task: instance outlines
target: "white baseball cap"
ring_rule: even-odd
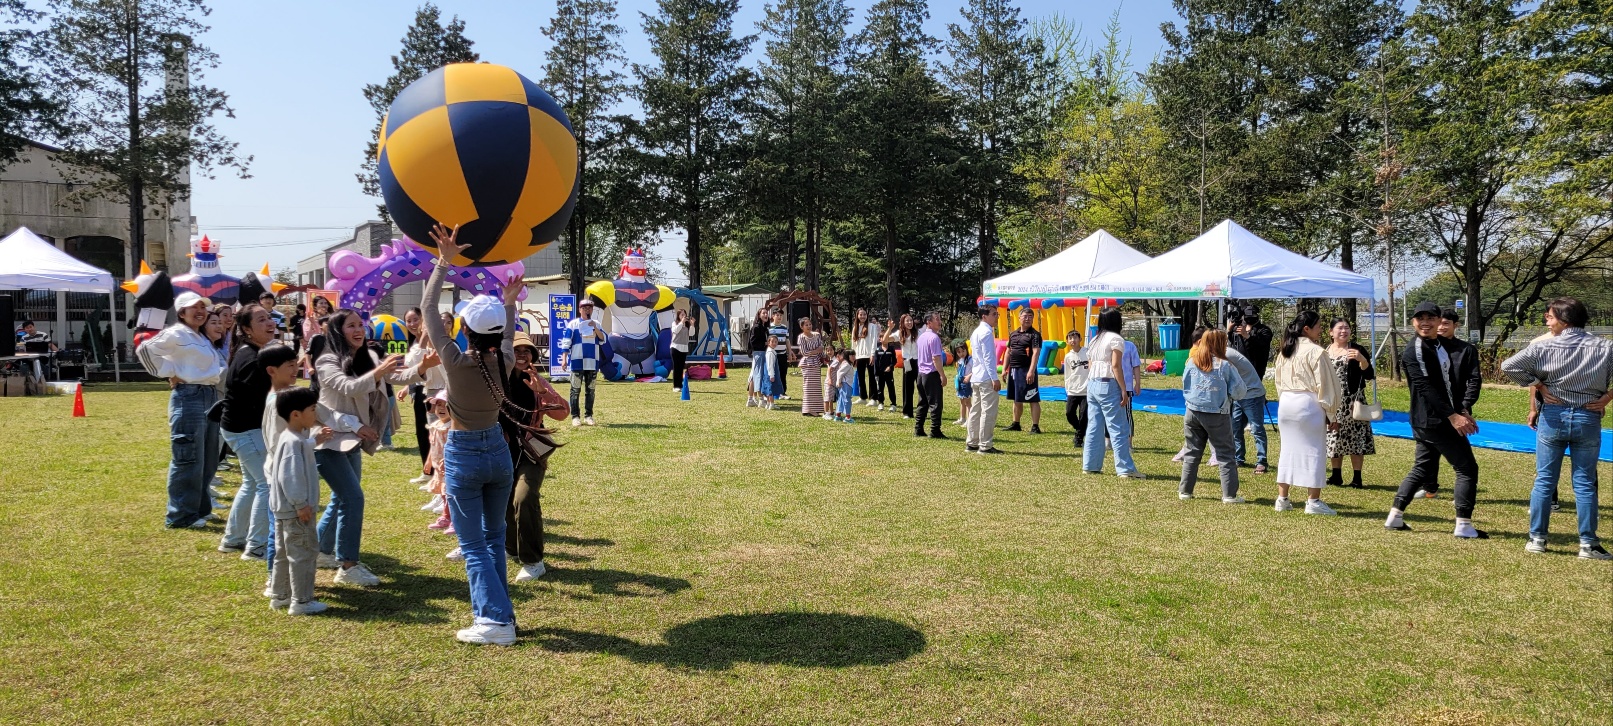
[[[175,301],[174,308],[177,311],[192,307],[200,303],[206,305],[211,306],[210,300],[192,291],[187,291],[178,295]]]
[[[506,314],[501,300],[488,295],[478,295],[466,304],[459,313],[467,328],[473,332],[480,334],[502,333],[506,323]]]

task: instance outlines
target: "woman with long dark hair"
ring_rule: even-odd
[[[517,411],[505,392],[516,362],[513,344],[516,327],[515,300],[523,287],[515,275],[505,282],[503,301],[484,294],[474,298],[460,311],[471,350],[461,352],[439,319],[427,317],[425,330],[439,354],[448,379],[447,400],[451,421],[443,454],[445,492],[452,521],[465,562],[474,622],[456,634],[459,641],[476,644],[512,645],[516,638],[515,616],[508,592],[508,577],[505,553],[507,517],[514,485],[514,464],[500,421],[500,414],[509,410],[518,424],[532,420],[530,411]],[[435,311],[452,260],[470,247],[457,243],[457,233],[438,225],[430,233],[440,255],[427,282],[422,307]]]
[[[878,322],[872,318],[866,309],[860,308],[855,313],[852,328],[852,343],[856,364],[856,380],[858,395],[864,405],[870,407],[875,406],[877,380],[873,368],[873,359],[881,337],[881,328]]]
[[[898,345],[902,363],[902,410],[904,419],[911,419],[913,415],[913,395],[918,381],[917,336],[915,321],[911,314],[902,314],[898,328],[891,333],[891,340]]]
[[[681,391],[687,358],[689,354],[693,329],[693,321],[686,310],[678,309],[675,314],[674,324],[671,330],[670,352],[672,360],[671,377],[674,391]]]
[[[825,405],[821,371],[824,364],[824,341],[822,335],[816,332],[810,318],[805,316],[799,320],[800,333],[796,342],[800,355],[799,367],[802,372],[803,382],[801,413],[806,416],[822,416],[825,412]]]
[[[270,515],[268,503],[268,482],[265,471],[268,450],[262,429],[266,400],[271,388],[270,376],[258,363],[258,351],[274,342],[276,328],[273,319],[264,308],[254,303],[242,307],[235,316],[237,348],[232,357],[225,377],[227,382],[220,425],[222,437],[239,458],[242,483],[232,503],[218,550],[222,552],[241,552],[242,560],[261,560],[265,557],[270,530]]]
[[[765,307],[758,310],[750,329],[747,341],[747,349],[751,357],[752,368],[750,376],[747,381],[747,407],[755,407],[761,405],[764,400],[772,396],[771,387],[771,375],[765,370],[769,322],[770,317]]]
[[[1348,486],[1363,489],[1362,472],[1365,455],[1376,454],[1371,421],[1358,421],[1353,418],[1353,403],[1365,402],[1368,383],[1376,378],[1369,353],[1363,346],[1353,341],[1353,328],[1347,320],[1335,319],[1330,326],[1331,341],[1326,350],[1341,388],[1341,402],[1335,418],[1337,427],[1327,433],[1327,452],[1332,466],[1327,482],[1331,487],[1344,485],[1341,471],[1343,457],[1349,456],[1354,477]]]
[[[378,578],[359,561],[365,502],[362,481],[363,454],[376,452],[381,439],[381,428],[390,424],[391,412],[386,387],[387,378],[401,366],[403,355],[392,355],[380,360],[366,342],[367,325],[357,312],[345,308],[331,316],[324,329],[325,348],[314,364],[318,380],[321,424],[335,432],[331,439],[315,446],[315,458],[320,476],[330,486],[331,498],[317,526],[321,568],[338,568],[334,582],[368,587],[379,584]]]
[[[188,290],[175,299],[178,321],[138,347],[135,353],[150,375],[169,381],[171,389],[168,414],[172,458],[168,473],[168,503],[164,526],[170,528],[200,528],[206,525],[213,506],[207,487],[217,466],[220,447],[218,423],[209,420],[208,411],[218,400],[217,384],[226,367],[203,332],[208,315],[208,300]]]
[[[1292,510],[1289,494],[1291,487],[1303,487],[1308,493],[1304,513],[1320,515],[1336,515],[1333,510],[1320,499],[1320,493],[1326,482],[1325,460],[1327,431],[1337,427],[1332,419],[1340,403],[1339,385],[1327,353],[1318,343],[1322,327],[1320,317],[1315,311],[1303,310],[1285,328],[1279,353],[1275,363],[1275,386],[1279,396],[1278,424],[1282,442],[1276,478],[1279,492],[1274,508],[1280,512]]]
[[[1123,318],[1120,308],[1110,307],[1099,313],[1097,326],[1100,332],[1093,337],[1087,348],[1089,376],[1087,386],[1087,398],[1089,425],[1083,448],[1083,469],[1089,473],[1100,473],[1103,466],[1105,432],[1114,453],[1116,474],[1122,478],[1145,479],[1134,463],[1131,446],[1131,419],[1129,415],[1130,394],[1125,383],[1123,363],[1125,341],[1121,336]]]

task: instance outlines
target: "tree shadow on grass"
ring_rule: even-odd
[[[366,552],[363,559],[382,581],[376,588],[366,588],[338,585],[320,585],[315,589],[320,599],[334,606],[327,616],[358,621],[380,620],[410,624],[440,624],[448,621],[446,608],[430,601],[457,597],[463,599],[467,593],[465,577],[452,578],[422,573],[421,568],[405,564],[393,558]]]
[[[552,652],[585,652],[615,655],[639,663],[705,670],[725,670],[739,663],[825,668],[895,664],[925,650],[926,640],[918,630],[885,618],[833,613],[783,612],[717,616],[696,620],[673,627],[663,635],[664,644],[643,644],[616,636],[547,627],[534,631],[540,646]]]
[[[566,545],[593,547],[613,546],[615,541],[607,538],[582,538],[545,531],[544,536],[545,543],[568,544]]]
[[[606,423],[603,428],[618,429],[667,429],[672,427],[669,425],[663,424],[641,423]]]
[[[589,595],[573,595],[583,599],[590,599],[594,596],[629,597],[659,597],[673,594],[690,588],[691,584],[687,579],[609,569],[549,567],[541,582],[574,587],[587,587]]]

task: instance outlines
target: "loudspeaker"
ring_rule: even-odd
[[[10,357],[16,355],[16,345],[17,339],[14,300],[11,295],[0,295],[0,328],[4,328],[0,335],[0,356]]]
[[[799,322],[803,318],[812,318],[812,305],[809,301],[801,300],[796,300],[788,302],[787,322],[789,327],[791,344],[796,340],[801,332]],[[815,328],[818,321],[814,320]]]

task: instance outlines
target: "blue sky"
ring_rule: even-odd
[[[375,118],[360,92],[364,84],[382,82],[391,72],[390,61],[419,3],[402,0],[278,0],[274,2],[215,2],[204,42],[221,56],[221,66],[208,72],[203,81],[228,92],[237,118],[218,120],[218,128],[254,158],[250,179],[240,180],[226,172],[214,179],[194,178],[193,208],[202,232],[224,242],[224,268],[234,275],[269,264],[274,269],[285,267],[350,234],[351,228],[375,217],[376,199],[363,195],[355,178]],[[553,3],[476,0],[444,0],[438,3],[445,16],[459,15],[483,60],[510,66],[534,79],[540,75],[547,40],[541,33],[553,12]],[[1096,40],[1117,9],[1124,38],[1131,43],[1133,64],[1144,66],[1160,49],[1159,24],[1176,18],[1165,0],[1075,3],[1052,0],[1026,0],[1020,4],[1025,18],[1039,18],[1057,13],[1082,26],[1085,37]],[[624,46],[630,62],[650,62],[638,13],[655,11],[655,0],[619,0]],[[932,4],[929,33],[944,38],[948,22],[958,22],[958,2]],[[743,4],[735,23],[737,31],[752,34],[766,4],[758,0]],[[663,244],[657,249],[670,282],[682,282],[675,260],[681,259],[681,244]],[[870,0],[852,0],[859,25]]]

